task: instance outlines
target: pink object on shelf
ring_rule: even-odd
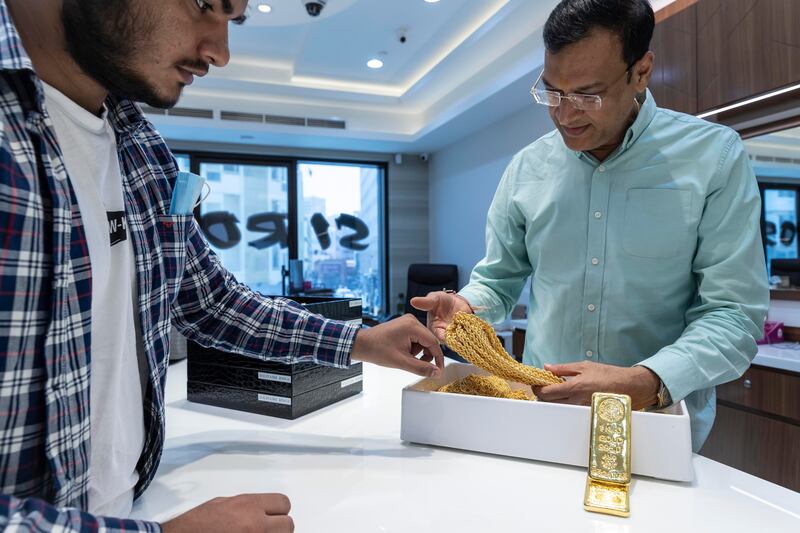
[[[772,321],[765,321],[764,330],[764,337],[756,342],[760,345],[766,344],[770,344],[784,342],[783,327],[784,326],[782,322]]]

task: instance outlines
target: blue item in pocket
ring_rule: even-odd
[[[188,172],[179,172],[174,186],[169,215],[190,215],[193,211],[205,182],[205,178]]]

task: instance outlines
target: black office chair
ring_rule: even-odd
[[[405,312],[413,314],[422,324],[426,325],[426,312],[415,309],[410,303],[411,299],[418,296],[426,296],[429,292],[445,290],[458,290],[458,266],[451,264],[411,264],[408,269],[407,280],[407,288],[405,298]],[[443,347],[445,356],[460,362],[466,362],[463,358],[447,347]]]
[[[421,323],[426,324],[426,313],[413,308],[410,303],[411,299],[418,296],[424,296],[431,292],[445,289],[458,290],[458,266],[451,264],[411,264],[408,269],[407,280],[407,286],[405,302],[405,312],[413,314]]]

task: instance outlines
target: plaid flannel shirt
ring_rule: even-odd
[[[91,340],[91,266],[79,209],[44,101],[43,91],[4,3],[0,0],[0,259],[0,528],[42,531],[151,531],[160,529],[156,523],[93,516],[87,513],[90,472],[90,409],[103,406],[90,406]],[[262,297],[237,282],[219,263],[191,216],[168,215],[177,167],[168,147],[134,102],[108,97],[109,119],[116,133],[129,232],[135,249],[138,313],[148,372],[144,390],[145,445],[137,467],[140,477],[135,496],[140,496],[154,476],[164,444],[164,388],[169,356],[169,334],[172,324],[197,343],[241,354],[287,362],[312,361],[334,366],[346,367],[358,327],[314,316],[288,300]]]

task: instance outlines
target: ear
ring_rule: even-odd
[[[633,72],[632,81],[636,88],[637,93],[644,93],[648,85],[653,72],[655,56],[652,51],[648,51],[633,67]]]

